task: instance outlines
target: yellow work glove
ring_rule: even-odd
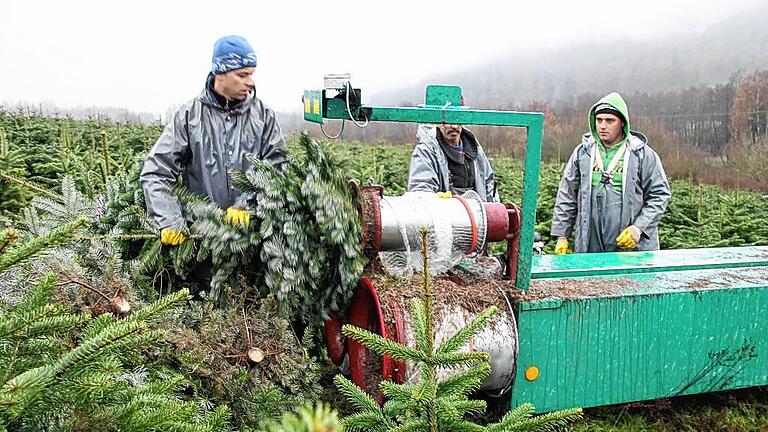
[[[248,226],[250,221],[250,214],[245,210],[240,208],[234,207],[229,207],[226,211],[224,218],[227,222],[233,225],[237,225]]]
[[[437,196],[440,198],[451,198],[453,197],[451,192],[449,191],[445,192],[437,192]]]
[[[161,231],[161,243],[166,245],[170,245],[174,246],[182,244],[186,240],[186,236],[179,230],[174,228],[163,228]]]
[[[630,225],[622,231],[616,240],[617,247],[626,250],[630,250],[635,249],[640,239],[641,235],[641,230],[637,227],[633,225]]]
[[[567,238],[565,237],[559,237],[555,248],[555,254],[559,255],[563,255],[567,253],[569,244]]]

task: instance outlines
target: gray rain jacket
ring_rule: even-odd
[[[179,201],[175,193],[174,188],[178,175],[182,173],[184,186],[192,192],[206,196],[223,208],[235,205],[246,208],[248,196],[233,189],[230,169],[247,170],[252,166],[244,157],[250,152],[281,170],[285,161],[283,136],[273,111],[251,92],[246,100],[228,106],[222,104],[212,90],[213,75],[211,73],[201,94],[178,109],[151,150],[146,158],[140,178],[144,190],[146,206],[150,216],[160,228],[172,227],[184,230],[186,224]]]
[[[659,250],[658,224],[662,217],[671,196],[671,191],[659,157],[647,144],[647,139],[642,133],[631,131],[628,150],[624,157],[622,191],[621,227],[626,227],[633,224],[642,231],[641,239],[638,243],[637,250]],[[576,253],[589,251],[592,176],[591,157],[593,151],[597,151],[597,143],[590,132],[583,136],[581,144],[575,148],[567,164],[559,185],[552,221],[551,235],[557,237],[570,237],[575,224],[576,230],[574,249]]]
[[[417,137],[419,141],[412,154],[410,165],[408,185],[408,191],[444,192],[451,191],[450,176],[447,158],[438,141],[436,135],[437,128],[433,125],[421,124],[417,130]],[[491,165],[482,147],[478,141],[477,146],[477,157],[474,162],[475,170],[475,191],[487,202],[499,202],[495,178]]]

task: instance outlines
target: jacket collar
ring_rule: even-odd
[[[632,151],[636,151],[643,147],[647,145],[647,137],[640,132],[636,131],[630,131],[629,142],[628,150]],[[597,144],[594,138],[591,133],[585,133],[582,137],[582,144],[590,155]]]
[[[435,148],[435,150],[442,153],[441,144],[442,140],[438,138],[439,133],[438,129],[435,125],[429,124],[419,124],[417,131],[417,138],[420,143],[427,144]],[[462,128],[461,138],[463,142],[465,155],[473,160],[477,158],[478,150],[478,144],[477,140],[472,132],[465,128]]]
[[[229,111],[237,113],[243,112],[247,103],[252,100],[254,96],[254,91],[250,92],[247,98],[241,101],[228,101],[222,96],[215,92],[213,88],[214,77],[213,73],[210,73],[206,79],[205,87],[198,97],[204,104],[220,111]]]

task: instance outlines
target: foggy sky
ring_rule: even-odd
[[[490,61],[509,52],[533,53],[595,40],[649,39],[698,32],[721,20],[761,4],[763,0],[704,1],[700,0],[554,1],[399,1],[276,2],[238,1],[199,3],[137,0],[129,3],[102,1],[45,1],[25,0],[4,3],[0,25],[0,103],[52,103],[64,108],[90,105],[124,107],[133,111],[163,114],[171,107],[189,100],[201,90],[210,66],[213,41],[226,34],[241,34],[256,49],[259,64],[256,74],[258,96],[278,111],[299,111],[303,89],[322,87],[323,74],[351,72],[353,85],[363,88],[364,96],[407,85],[436,73],[453,71]]]

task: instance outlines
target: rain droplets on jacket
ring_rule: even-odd
[[[146,158],[140,179],[142,183],[148,212],[159,228],[172,227],[182,230],[186,225],[180,204],[174,190],[178,175],[182,176],[184,186],[192,192],[208,197],[223,208],[233,205],[246,206],[248,197],[233,188],[230,170],[248,170],[251,166],[244,156],[250,152],[281,170],[285,162],[283,137],[274,112],[252,93],[243,101],[229,106],[212,92],[213,75],[209,74],[205,89],[195,98],[178,109],[149,153]]]

